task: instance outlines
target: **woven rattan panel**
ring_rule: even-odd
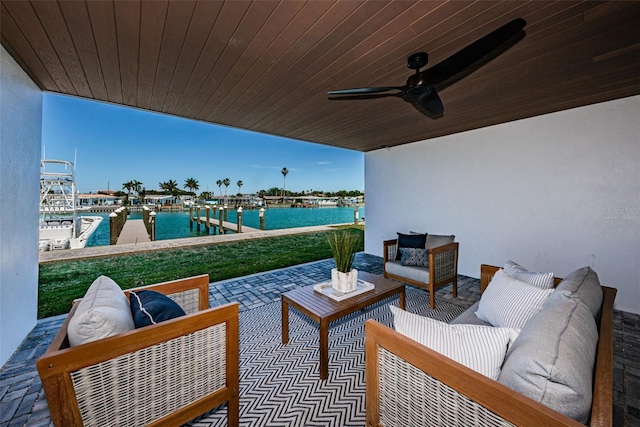
[[[392,260],[396,258],[397,250],[398,250],[397,245],[389,245],[387,248],[387,258],[388,260]]]
[[[160,344],[73,372],[71,375],[84,426],[141,426],[158,419],[211,393],[226,386],[226,333],[225,324],[220,324]]]
[[[514,426],[508,422],[444,384],[391,353],[380,346],[379,351],[380,373],[380,424],[386,427],[396,426],[400,427],[463,426],[485,426],[489,427],[498,426]]]
[[[448,251],[446,252],[438,253],[434,255],[435,261],[435,269],[434,273],[435,277],[434,279],[436,283],[449,278],[453,277],[454,271],[455,251]]]
[[[186,314],[194,313],[200,310],[199,303],[199,289],[191,289],[187,291],[166,295],[178,304],[184,310]]]

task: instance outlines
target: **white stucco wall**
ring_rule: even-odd
[[[640,314],[640,95],[434,139],[365,153],[366,219],[365,252],[382,256],[382,239],[395,238],[397,231],[420,231],[438,234],[455,234],[460,244],[459,273],[478,278],[481,263],[500,265],[511,259],[534,271],[551,271],[561,278],[581,266],[591,266],[598,274],[602,284],[617,288],[616,309]]]
[[[38,261],[38,214],[39,168],[42,120],[42,93],[6,51],[0,47],[0,367],[6,362],[35,324],[37,319]]]

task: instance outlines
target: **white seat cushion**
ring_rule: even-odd
[[[425,267],[411,266],[403,266],[400,261],[392,260],[385,263],[385,269],[388,273],[417,281],[421,283],[429,284],[429,268]]]
[[[449,323],[450,325],[459,324],[466,324],[488,326],[493,326],[490,324],[480,319],[475,315],[479,305],[479,301],[478,301]]]

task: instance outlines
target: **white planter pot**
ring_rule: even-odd
[[[335,268],[331,270],[332,284],[333,289],[343,293],[351,292],[357,290],[357,277],[358,273],[356,269],[353,269],[347,273],[340,272]]]

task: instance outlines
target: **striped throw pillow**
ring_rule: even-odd
[[[508,328],[496,328],[488,326],[457,324],[453,325],[408,312],[394,306],[390,306],[394,319],[394,326],[396,331],[473,370],[493,379],[497,379],[508,347],[518,335],[518,331]]]
[[[531,285],[539,287],[543,289],[549,289],[554,288],[554,277],[553,273],[539,273],[531,272],[514,262],[510,260],[504,265],[504,271],[510,276],[514,278],[525,282]]]
[[[485,321],[496,327],[504,327],[522,329],[527,321],[538,311],[554,289],[542,289],[511,277],[500,268],[496,273],[481,297],[476,315],[480,319]]]

